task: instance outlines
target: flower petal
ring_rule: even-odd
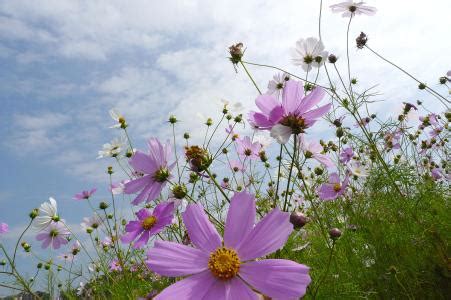
[[[159,294],[155,298],[155,300],[161,300],[174,299],[181,300],[204,299],[205,294],[207,293],[210,288],[217,280],[212,276],[210,271],[204,271],[204,272],[191,276],[175,283],[165,289]]]
[[[147,252],[147,258],[146,263],[151,270],[159,275],[172,277],[189,275],[199,273],[207,269],[209,256],[208,254],[198,249],[173,242],[163,241],[156,241],[154,247]]]
[[[182,216],[184,223],[186,227],[191,241],[195,246],[204,251],[209,253],[221,246],[221,238],[218,233],[216,229],[210,222],[201,205],[197,204],[189,204]]]
[[[141,172],[147,174],[153,174],[158,167],[154,161],[146,154],[142,152],[138,151],[136,151],[129,161],[129,163],[133,168],[136,171]]]
[[[272,96],[270,95],[265,94],[258,96],[255,102],[257,106],[265,115],[269,115],[272,110],[277,106],[280,105],[278,101]]]
[[[285,114],[290,114],[295,112],[300,104],[302,99],[304,95],[304,90],[302,82],[293,80],[290,80],[286,82],[283,92],[282,101],[282,103]]]
[[[282,212],[277,208],[274,209],[260,221],[238,246],[236,249],[241,260],[244,261],[254,259],[271,253],[279,249],[284,245],[293,229],[292,225],[289,221],[289,213]]]
[[[224,234],[224,242],[225,246],[235,248],[252,229],[255,223],[255,217],[256,213],[254,196],[246,192],[242,192],[240,193],[235,193],[231,199],[230,206],[228,211]]]
[[[307,120],[311,119],[315,119],[320,117],[322,116],[329,111],[332,105],[333,104],[329,103],[325,105],[318,108],[305,113],[304,115],[303,113],[303,118]]]
[[[297,109],[296,112],[300,114],[305,112],[321,101],[324,96],[325,92],[321,87],[316,87],[310,94],[305,97]]]
[[[126,194],[130,194],[135,193],[140,190],[145,186],[151,182],[152,180],[150,175],[148,175],[135,179],[131,180],[125,183],[124,187],[124,191]]]
[[[276,139],[278,143],[282,144],[286,144],[289,140],[292,133],[292,132],[291,128],[280,124],[278,124],[273,127],[272,128],[270,132],[270,136]]]
[[[297,299],[301,297],[305,294],[307,286],[311,283],[311,279],[308,273],[310,269],[306,266],[289,260],[277,259],[268,259],[266,260],[249,262],[241,265],[239,274],[246,282],[267,296],[274,298],[293,299]]]

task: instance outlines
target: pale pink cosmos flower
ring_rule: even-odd
[[[96,214],[92,216],[88,218],[89,217],[85,217],[83,218],[83,222],[80,224],[83,230],[86,231],[89,229],[96,229],[101,225],[103,221],[101,217],[97,214]]]
[[[151,271],[163,276],[174,277],[186,277],[162,291],[155,299],[217,299],[232,300],[259,299],[254,289],[269,297],[279,299],[297,299],[305,294],[307,286],[311,283],[308,267],[289,260],[277,259],[269,259],[255,260],[282,248],[293,230],[293,225],[289,222],[290,214],[276,208],[266,215],[259,223],[255,225],[256,216],[255,197],[246,192],[237,193],[232,197],[226,221],[223,240],[209,219],[202,206],[198,204],[190,204],[182,216],[189,235],[190,240],[194,247],[167,241],[157,241],[154,247],[147,252],[148,258],[146,262]]]
[[[233,172],[235,172],[244,171],[245,169],[244,165],[239,161],[237,160],[234,160],[230,161],[230,167]]]
[[[305,140],[304,136],[300,134],[299,139],[299,143],[300,149],[302,149],[306,158],[312,158],[316,160],[320,163],[329,168],[334,166],[334,164],[330,158],[327,155],[323,154],[323,148],[319,142],[313,140],[309,142]]]
[[[365,5],[365,2],[356,2],[352,0],[347,0],[347,1],[332,5],[330,7],[334,13],[342,13],[342,17],[352,17],[356,15],[362,15],[362,14],[370,16],[374,15],[377,11],[378,10],[374,7]]]
[[[318,191],[318,194],[321,200],[333,200],[337,198],[343,194],[347,187],[349,182],[349,178],[347,175],[342,183],[337,173],[332,173],[329,177],[328,183],[325,183],[321,185]]]
[[[86,200],[90,198],[96,191],[98,189],[94,188],[90,190],[85,190],[81,192],[74,195],[73,199],[78,200]]]
[[[290,76],[286,73],[279,73],[275,75],[274,75],[272,80],[268,82],[268,90],[266,93],[270,95],[275,95],[278,97],[282,92],[286,82],[290,80]]]
[[[353,158],[354,154],[352,147],[348,146],[350,147],[345,148],[340,154],[339,161],[343,164],[347,164]]]
[[[147,243],[150,237],[159,233],[168,225],[172,223],[175,203],[173,202],[165,202],[157,205],[152,212],[144,208],[135,213],[139,220],[135,221],[130,221],[125,227],[126,234],[121,237],[121,241],[124,243],[130,243],[137,239],[137,240],[133,245],[134,248],[141,248]]]
[[[124,192],[125,187],[125,183],[129,181],[127,180],[122,180],[121,182],[113,183],[111,184],[110,189],[110,190],[113,195],[123,194]]]
[[[306,129],[310,127],[321,117],[329,111],[331,107],[331,103],[315,108],[314,108],[323,98],[325,92],[322,88],[317,87],[305,97],[304,90],[302,82],[293,80],[289,80],[286,84],[283,93],[281,103],[274,97],[270,95],[260,95],[255,102],[260,112],[251,111],[248,116],[249,123],[255,128],[262,130],[269,130],[271,137],[275,138],[279,143],[284,144],[288,142],[291,134],[297,134],[304,133]]]
[[[70,233],[66,227],[60,222],[53,222],[48,225],[43,231],[36,236],[36,240],[42,241],[42,248],[44,249],[51,245],[53,249],[59,249],[63,245],[67,244],[68,242],[67,238],[70,236]]]
[[[1,224],[0,222],[0,234],[3,234],[8,232],[9,231],[9,227],[8,224],[2,222]]]
[[[143,176],[126,182],[124,192],[127,194],[139,193],[132,202],[132,204],[136,205],[144,201],[150,202],[157,198],[166,184],[167,180],[171,177],[170,171],[174,166],[175,163],[169,165],[168,160],[171,154],[171,148],[169,143],[161,144],[160,141],[155,138],[151,138],[148,142],[149,153],[144,153],[138,150],[129,161],[130,164],[135,171],[143,174]]]
[[[356,161],[351,161],[347,166],[348,170],[355,176],[360,177],[366,177],[369,175],[368,172],[367,168],[366,168],[360,163]]]
[[[242,139],[240,139],[240,138],[236,140],[237,146],[237,151],[240,158],[244,160],[246,158],[248,158],[254,160],[259,159],[259,151],[260,153],[262,147],[260,143],[251,141],[250,137],[247,136]]]

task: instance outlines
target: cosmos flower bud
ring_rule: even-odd
[[[351,83],[355,85],[356,83],[357,85],[358,80],[356,78],[352,78],[351,81]]]
[[[440,77],[439,79],[439,83],[442,84],[446,84],[448,80],[447,77]]]
[[[420,90],[424,90],[426,88],[426,84],[422,83],[421,82],[418,86],[418,87]]]
[[[47,270],[50,270],[51,266],[51,264],[50,263],[46,263],[44,267],[46,271]]]
[[[182,199],[186,196],[187,192],[187,188],[186,188],[185,184],[179,184],[181,185],[176,185],[172,188],[172,192],[175,198],[178,199]]]
[[[6,265],[6,261],[4,258],[1,262],[0,260],[0,266],[5,266]]]
[[[304,214],[303,213],[294,211],[294,212],[291,213],[290,218],[290,223],[292,223],[295,229],[299,229],[303,227],[309,221],[308,217]]]
[[[334,64],[335,64],[338,59],[337,56],[333,55],[335,54],[330,54],[328,57],[328,59],[329,63]]]
[[[183,136],[184,139],[188,140],[190,137],[189,133],[185,132]]]
[[[107,209],[109,205],[105,202],[100,202],[99,207],[99,208],[103,210]]]
[[[239,42],[239,43],[233,45],[229,47],[230,58],[229,58],[232,63],[234,64],[238,64],[241,60],[244,53],[243,48],[243,43]]]
[[[208,118],[205,124],[208,126],[211,126],[213,124],[213,120],[210,118]]]
[[[331,230],[330,228],[329,234],[332,240],[333,238],[334,240],[339,238],[342,234],[342,232],[337,228],[332,228]]]
[[[240,123],[242,120],[242,114],[237,115],[234,119],[234,120],[236,123]]]
[[[340,127],[338,128],[337,128],[336,132],[336,136],[339,138],[343,137],[344,133],[343,129]]]
[[[366,34],[362,32],[361,32],[359,36],[356,38],[356,42],[357,48],[362,49],[366,44],[368,40],[368,38]]]
[[[107,173],[111,175],[112,173],[113,175],[113,167],[112,166],[108,166],[107,171]]]
[[[34,209],[30,212],[29,216],[31,219],[35,219],[39,214],[39,210],[36,208]]]
[[[177,122],[177,118],[173,115],[170,116],[168,121],[170,122],[168,123],[175,124]]]

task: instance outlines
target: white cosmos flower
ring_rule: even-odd
[[[278,125],[273,126],[270,132],[270,136],[277,140],[278,143],[281,144],[286,144],[289,140],[292,133],[292,129],[289,127],[280,124],[276,124]]]
[[[107,143],[103,145],[103,149],[99,151],[98,152],[98,156],[97,158],[111,157],[115,157],[120,154],[125,144],[125,142],[123,138],[115,138],[109,143]]]
[[[114,108],[109,110],[109,113],[112,119],[117,122],[115,125],[109,127],[112,128],[121,128],[121,126],[125,120],[124,116],[120,113]]]
[[[282,93],[284,86],[285,88],[285,84],[290,78],[290,76],[286,73],[279,73],[273,76],[273,80],[269,81],[267,94],[271,94],[270,95],[274,94],[278,96]]]
[[[57,204],[55,199],[51,197],[50,196],[49,201],[50,202],[45,202],[40,205],[39,211],[39,215],[34,219],[33,226],[36,229],[40,231],[44,229],[51,223],[58,218],[57,213]]]
[[[263,150],[267,148],[272,144],[273,140],[269,137],[260,133],[258,133],[254,135],[253,142],[259,142],[262,146],[262,148]]]
[[[314,67],[318,68],[327,60],[328,52],[323,50],[325,47],[321,41],[313,37],[310,37],[306,39],[301,39],[296,42],[296,47],[292,51],[292,61],[294,65],[301,66],[304,71],[310,71]]]
[[[351,161],[348,165],[348,169],[350,170],[353,175],[360,177],[367,177],[368,175],[368,170],[365,168],[359,163],[355,161]]]
[[[240,102],[231,102],[227,100],[223,99],[221,99],[221,101],[223,104],[223,106],[225,106],[233,113],[240,113],[244,108],[243,104]]]
[[[342,13],[342,17],[350,17],[355,15],[359,15],[363,14],[371,16],[375,14],[378,10],[374,7],[369,6],[365,5],[365,2],[354,2],[353,0],[349,0],[347,1],[332,5],[329,7],[333,10],[331,11],[337,13]]]

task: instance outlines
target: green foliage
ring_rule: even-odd
[[[274,255],[278,257],[295,260],[311,267],[312,282],[304,299],[354,299],[359,298],[382,299],[444,299],[451,294],[449,263],[449,250],[447,246],[450,240],[449,192],[446,187],[429,180],[417,181],[408,168],[400,168],[392,171],[392,176],[400,185],[408,187],[409,194],[402,198],[395,190],[391,189],[389,180],[383,171],[374,171],[367,180],[363,189],[364,193],[354,193],[351,200],[317,203],[316,210],[321,219],[316,218],[312,207],[308,209],[312,221],[303,228],[292,235],[283,250]],[[322,228],[338,227],[343,233],[335,242],[333,251],[330,257],[333,242]],[[296,247],[305,249],[296,251]],[[318,220],[324,223],[322,227]]]

